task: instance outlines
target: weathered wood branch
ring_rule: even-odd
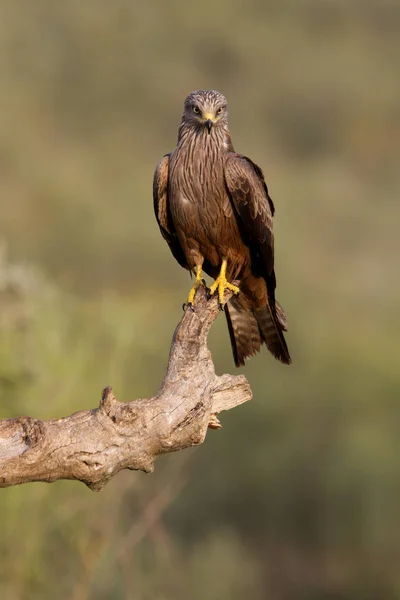
[[[160,455],[203,443],[208,427],[220,428],[217,414],[251,399],[252,394],[245,376],[216,375],[210,352],[207,347],[207,335],[219,312],[217,298],[207,301],[205,290],[200,288],[196,296],[196,311],[186,310],[176,329],[172,341],[167,371],[158,394],[153,398],[121,403],[116,400],[110,387],[104,388],[98,409],[79,412],[60,419],[45,421],[29,417],[12,418],[0,421],[0,488],[35,481],[52,482],[61,479],[73,479],[81,481],[94,491],[100,491],[112,477],[122,469],[141,470],[148,473],[153,471],[155,458]]]

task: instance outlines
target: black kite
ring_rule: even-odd
[[[203,271],[216,280],[210,289],[210,295],[218,292],[220,304],[224,309],[228,325],[234,358],[236,366],[243,365],[246,358],[255,354],[264,342],[275,358],[288,365],[291,361],[283,333],[286,329],[286,317],[275,299],[274,244],[272,218],[274,214],[274,206],[267,189],[262,170],[248,158],[234,151],[228,126],[227,102],[222,94],[213,90],[193,91],[186,99],[176,148],[161,159],[155,171],[153,189],[155,214],[162,234],[179,264],[197,276],[188,297],[188,306],[193,307],[196,290],[203,283],[202,276]],[[224,289],[231,289],[235,295],[224,305]]]

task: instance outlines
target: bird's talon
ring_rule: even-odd
[[[217,292],[220,306],[224,306],[224,295],[226,290],[231,291],[234,295],[238,294],[240,290],[239,287],[234,285],[228,281],[226,277],[226,273],[227,261],[223,260],[221,267],[220,273],[211,286],[209,290],[209,295],[211,296]]]
[[[194,307],[192,302],[187,302],[182,304],[182,310],[186,312],[188,309],[194,312]]]
[[[206,287],[206,283],[202,277],[202,270],[199,265],[196,269],[196,278],[188,296],[187,301],[184,305],[185,306],[185,310],[189,308],[194,312],[194,302],[196,293],[198,288],[202,286]]]

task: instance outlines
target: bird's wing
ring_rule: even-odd
[[[251,276],[247,278],[247,285],[250,293],[248,297],[251,303],[251,282],[256,281],[258,277],[263,277],[266,283],[267,293],[265,306],[252,311],[261,334],[261,338],[275,357],[284,363],[290,364],[291,360],[283,332],[286,328],[286,319],[281,307],[275,303],[275,294],[276,282],[274,268],[274,241],[272,219],[274,212],[274,207],[265,182],[262,170],[249,159],[236,153],[231,153],[226,160],[225,169],[225,181],[239,223],[241,234],[250,251],[251,257]],[[229,309],[228,322],[232,346],[236,364],[242,364],[245,357],[258,351],[259,343],[256,337],[250,337],[249,331],[252,325],[250,320],[245,321],[245,316],[238,314],[238,306],[233,306],[236,311]],[[243,328],[247,329],[246,335],[243,334]]]
[[[170,213],[168,199],[168,181],[169,153],[160,160],[155,170],[153,181],[153,198],[155,215],[162,234],[164,238],[167,242],[174,257],[183,268],[188,268],[187,262],[174,228]]]
[[[274,206],[267,189],[262,170],[248,158],[236,153],[230,153],[225,164],[225,179],[228,191],[240,224],[242,234],[252,254],[252,267],[257,270],[256,274],[270,280],[273,290],[275,286],[274,267],[274,240],[272,219],[274,212]]]

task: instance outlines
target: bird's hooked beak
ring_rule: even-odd
[[[210,112],[208,112],[204,114],[205,126],[207,127],[208,133],[209,135],[214,124],[214,115]]]

